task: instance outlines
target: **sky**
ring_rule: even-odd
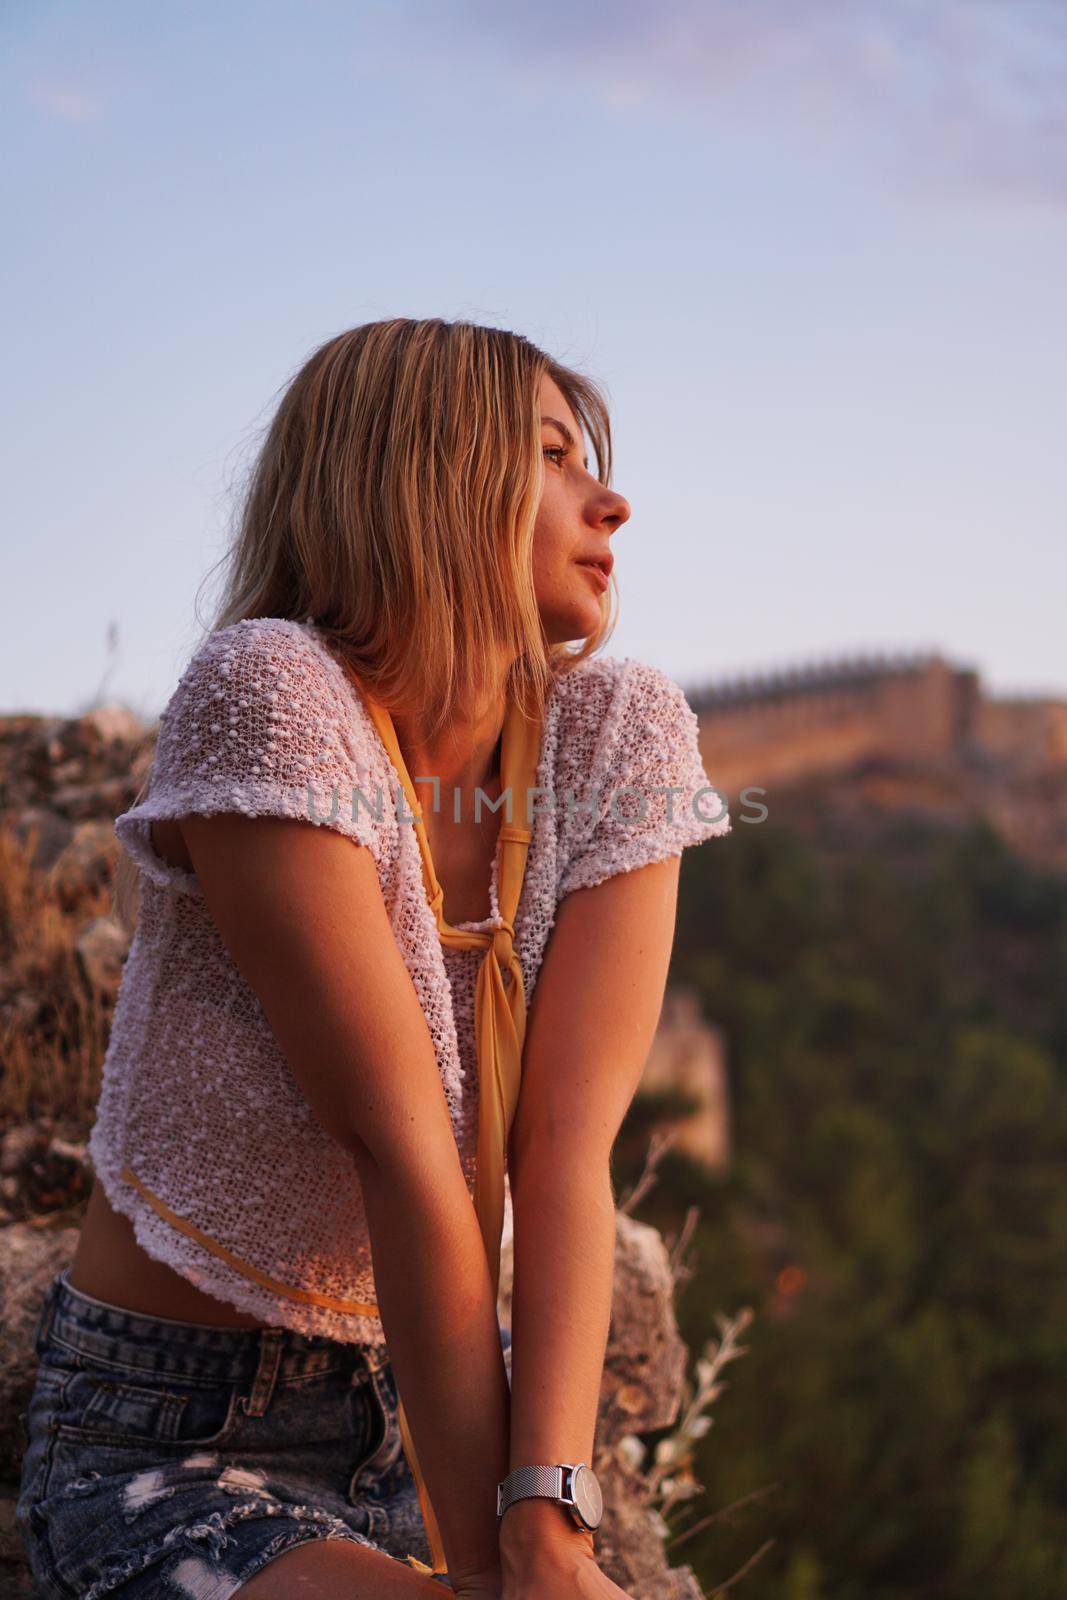
[[[71,715],[108,700],[157,717],[210,620],[240,486],[283,388],[319,344],[350,326],[388,316],[446,316],[513,328],[600,381],[612,403],[616,485],[633,510],[613,539],[621,611],[605,651],[657,663],[687,688],[869,653],[941,652],[997,694],[1067,694],[1067,336],[1067,5],[1026,0],[631,0],[539,7],[498,0],[263,0],[145,6],[128,0],[8,0],[0,16],[0,122],[7,243],[0,257],[6,379],[1,391],[6,523],[0,601],[0,711]]]

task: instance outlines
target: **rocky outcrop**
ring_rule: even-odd
[[[125,707],[115,704],[98,707],[74,718],[25,714],[0,718],[0,801],[6,816],[46,812],[46,824],[55,835],[36,864],[47,870],[70,833],[57,824],[114,817],[128,804],[144,776],[154,747],[155,728],[142,722]]]
[[[79,1235],[77,1227],[65,1227],[55,1230],[18,1222],[0,1230],[0,1479],[10,1484],[18,1478],[25,1441],[21,1418],[27,1403],[36,1366],[32,1337],[43,1294],[52,1277],[70,1261]]]
[[[32,1340],[41,1301],[49,1280],[71,1259],[78,1235],[77,1228],[48,1229],[21,1222],[0,1229],[0,1591],[7,1600],[28,1600],[37,1593],[30,1579],[21,1542],[13,1519],[25,1435],[22,1421],[37,1365]]]
[[[667,989],[659,1022],[639,1085],[642,1095],[668,1091],[681,1093],[693,1108],[676,1116],[663,1114],[659,1125],[673,1133],[673,1148],[713,1170],[726,1171],[730,1161],[730,1106],[724,1030],[705,1021],[701,1013],[699,995],[694,987],[678,984]]]

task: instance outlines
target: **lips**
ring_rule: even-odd
[[[609,585],[609,577],[602,563],[584,561],[575,563],[581,566],[593,576],[598,586],[602,591],[606,591]]]
[[[591,566],[602,572],[605,578],[610,578],[614,563],[613,555],[609,552],[601,556],[585,558],[579,558],[577,564],[585,566]]]

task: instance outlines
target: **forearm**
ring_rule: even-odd
[[[596,1421],[611,1314],[615,1237],[615,1206],[608,1161],[588,1148],[560,1147],[548,1139],[525,1152],[521,1175],[513,1178],[514,1274],[511,1316],[512,1376],[509,1470],[529,1464],[592,1462]],[[527,1499],[510,1506],[501,1522],[501,1548],[539,1542],[543,1536],[563,1536],[567,1542],[591,1544],[591,1536],[576,1526],[565,1511],[551,1502]]]
[[[495,1487],[508,1470],[509,1393],[485,1248],[457,1155],[456,1166],[391,1172],[386,1179],[374,1164],[361,1163],[360,1174],[371,1242],[374,1274],[385,1336],[424,1480],[440,1529],[451,1579],[490,1572],[499,1566]]]

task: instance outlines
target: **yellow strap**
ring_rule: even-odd
[[[474,1204],[488,1259],[494,1302],[498,1291],[504,1203],[504,1166],[507,1143],[519,1096],[526,1011],[523,971],[514,944],[515,922],[531,838],[530,795],[536,784],[541,738],[541,724],[525,717],[517,700],[510,698],[505,716],[501,752],[501,786],[506,797],[499,831],[500,867],[498,890],[500,926],[487,930],[458,929],[444,919],[443,890],[434,869],[421,805],[408,772],[389,711],[352,673],[402,784],[418,838],[426,892],[442,943],[453,948],[484,948],[486,952],[477,975],[474,1015],[479,1084],[479,1107]],[[413,1474],[433,1558],[432,1570],[409,1556],[409,1562],[423,1571],[448,1572],[439,1528],[419,1465],[402,1400],[398,1403],[398,1417],[404,1449]]]
[[[192,1238],[211,1254],[223,1260],[237,1271],[275,1293],[293,1300],[343,1313],[362,1315],[380,1319],[378,1304],[336,1297],[291,1286],[264,1273],[176,1213],[149,1188],[127,1165],[122,1170],[121,1177],[140,1193],[158,1214],[174,1228]]]

